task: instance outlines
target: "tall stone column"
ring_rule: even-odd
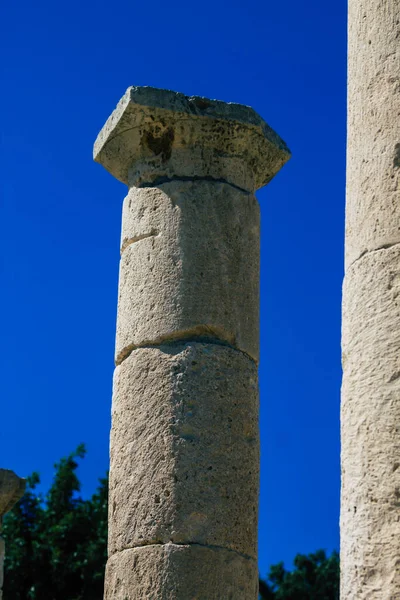
[[[342,332],[343,366],[342,406],[341,589],[342,600],[392,600],[400,598],[400,38],[400,0],[349,0],[348,138],[346,229],[346,269],[343,293],[343,328]]]
[[[94,147],[95,160],[130,188],[123,206],[119,292],[110,453],[109,556],[106,572],[105,598],[109,600],[174,599],[256,600],[257,596],[257,526],[259,458],[257,366],[259,347],[259,206],[252,192],[269,182],[290,156],[284,143],[251,108],[150,88],[129,88],[99,134]]]
[[[20,478],[12,471],[4,469],[0,469],[0,534],[1,532],[2,519],[5,514],[10,511],[13,506],[22,496],[25,490],[25,480]],[[0,536],[0,600],[3,598],[3,575],[5,551],[4,539]]]

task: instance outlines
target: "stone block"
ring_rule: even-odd
[[[169,543],[165,545],[158,545],[126,550],[113,555],[109,558],[106,569],[105,600],[258,600],[258,571],[256,561],[241,556],[233,552],[225,550],[192,545],[176,545]]]
[[[120,269],[116,351],[117,365],[135,347],[148,344],[158,344],[166,340],[198,337],[219,339],[227,342],[258,360],[259,348],[259,206],[255,197],[226,184],[206,181],[174,181],[155,188],[131,189],[124,202],[121,248],[122,252]]]
[[[255,558],[257,554],[257,520],[259,476],[258,390],[256,365],[246,355],[223,345],[189,343],[136,349],[115,371],[111,439],[109,517],[109,553],[141,545],[172,542],[180,544],[195,543],[227,548]]]
[[[342,348],[343,360],[342,410],[341,415],[342,437],[341,560],[344,567],[342,577],[342,595],[346,598],[370,598],[383,599],[400,598],[400,373],[400,245],[389,249],[368,253],[352,265],[347,272],[344,284]]]
[[[13,471],[6,469],[0,469],[0,518],[8,512],[24,494],[26,485],[25,479],[18,477]]]
[[[290,152],[283,141],[252,108],[234,103],[228,103],[197,97],[190,97],[171,91],[148,87],[129,87],[100,132],[94,146],[94,158],[119,180],[131,186],[151,183],[163,178],[183,178],[208,177],[227,181],[252,192],[269,182],[290,157]]]
[[[400,242],[400,86],[399,67],[400,63],[399,20],[400,5],[398,0],[349,0],[348,116],[346,231],[346,263],[347,267],[365,253]]]

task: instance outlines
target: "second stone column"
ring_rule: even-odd
[[[256,600],[258,593],[257,547],[257,522],[259,474],[258,391],[257,379],[259,302],[259,206],[252,192],[269,181],[290,156],[285,145],[251,108],[149,88],[130,88],[98,136],[95,146],[95,159],[130,187],[123,209],[119,295],[112,417],[109,516],[109,558],[107,566],[105,596],[107,600],[159,599]]]

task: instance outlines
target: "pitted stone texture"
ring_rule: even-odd
[[[255,196],[238,190],[227,184],[203,181],[191,182],[174,181],[155,188],[131,189],[124,202],[122,234],[122,253],[120,269],[116,351],[117,364],[135,347],[145,344],[156,344],[166,340],[198,336],[224,340],[258,360],[259,345],[259,206]]]
[[[189,97],[176,92],[148,87],[130,87],[125,94],[99,134],[94,146],[94,159],[101,164],[118,179],[130,186],[153,182],[162,177],[208,177],[225,180],[251,192],[268,183],[291,156],[286,145],[251,107],[196,97]]]
[[[349,0],[348,118],[347,180],[346,227],[346,265],[348,266],[366,252],[400,242],[400,45],[399,41],[400,31],[399,17],[400,13],[400,0]]]
[[[126,550],[110,557],[107,564],[105,582],[105,600],[258,600],[258,574],[256,562],[225,550],[196,546],[167,544]]]
[[[383,600],[400,598],[400,245],[389,249],[372,252],[355,262],[346,275],[344,286],[343,325],[343,346],[342,436],[341,565],[341,598],[348,600]]]
[[[255,558],[257,550],[257,519],[259,472],[258,393],[256,366],[252,360],[236,350],[215,344],[188,343],[135,350],[115,371],[111,439],[109,521],[109,554],[131,547],[156,543],[196,543],[227,548]]]

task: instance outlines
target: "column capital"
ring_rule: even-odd
[[[0,518],[7,513],[22,496],[25,491],[26,483],[25,479],[18,477],[13,471],[6,469],[0,469]]]
[[[224,181],[251,192],[266,185],[290,158],[290,152],[285,143],[251,107],[198,97],[190,97],[172,91],[148,87],[129,87],[100,132],[94,146],[94,160],[104,166],[114,177],[130,186],[150,185],[173,179],[206,179]]]

